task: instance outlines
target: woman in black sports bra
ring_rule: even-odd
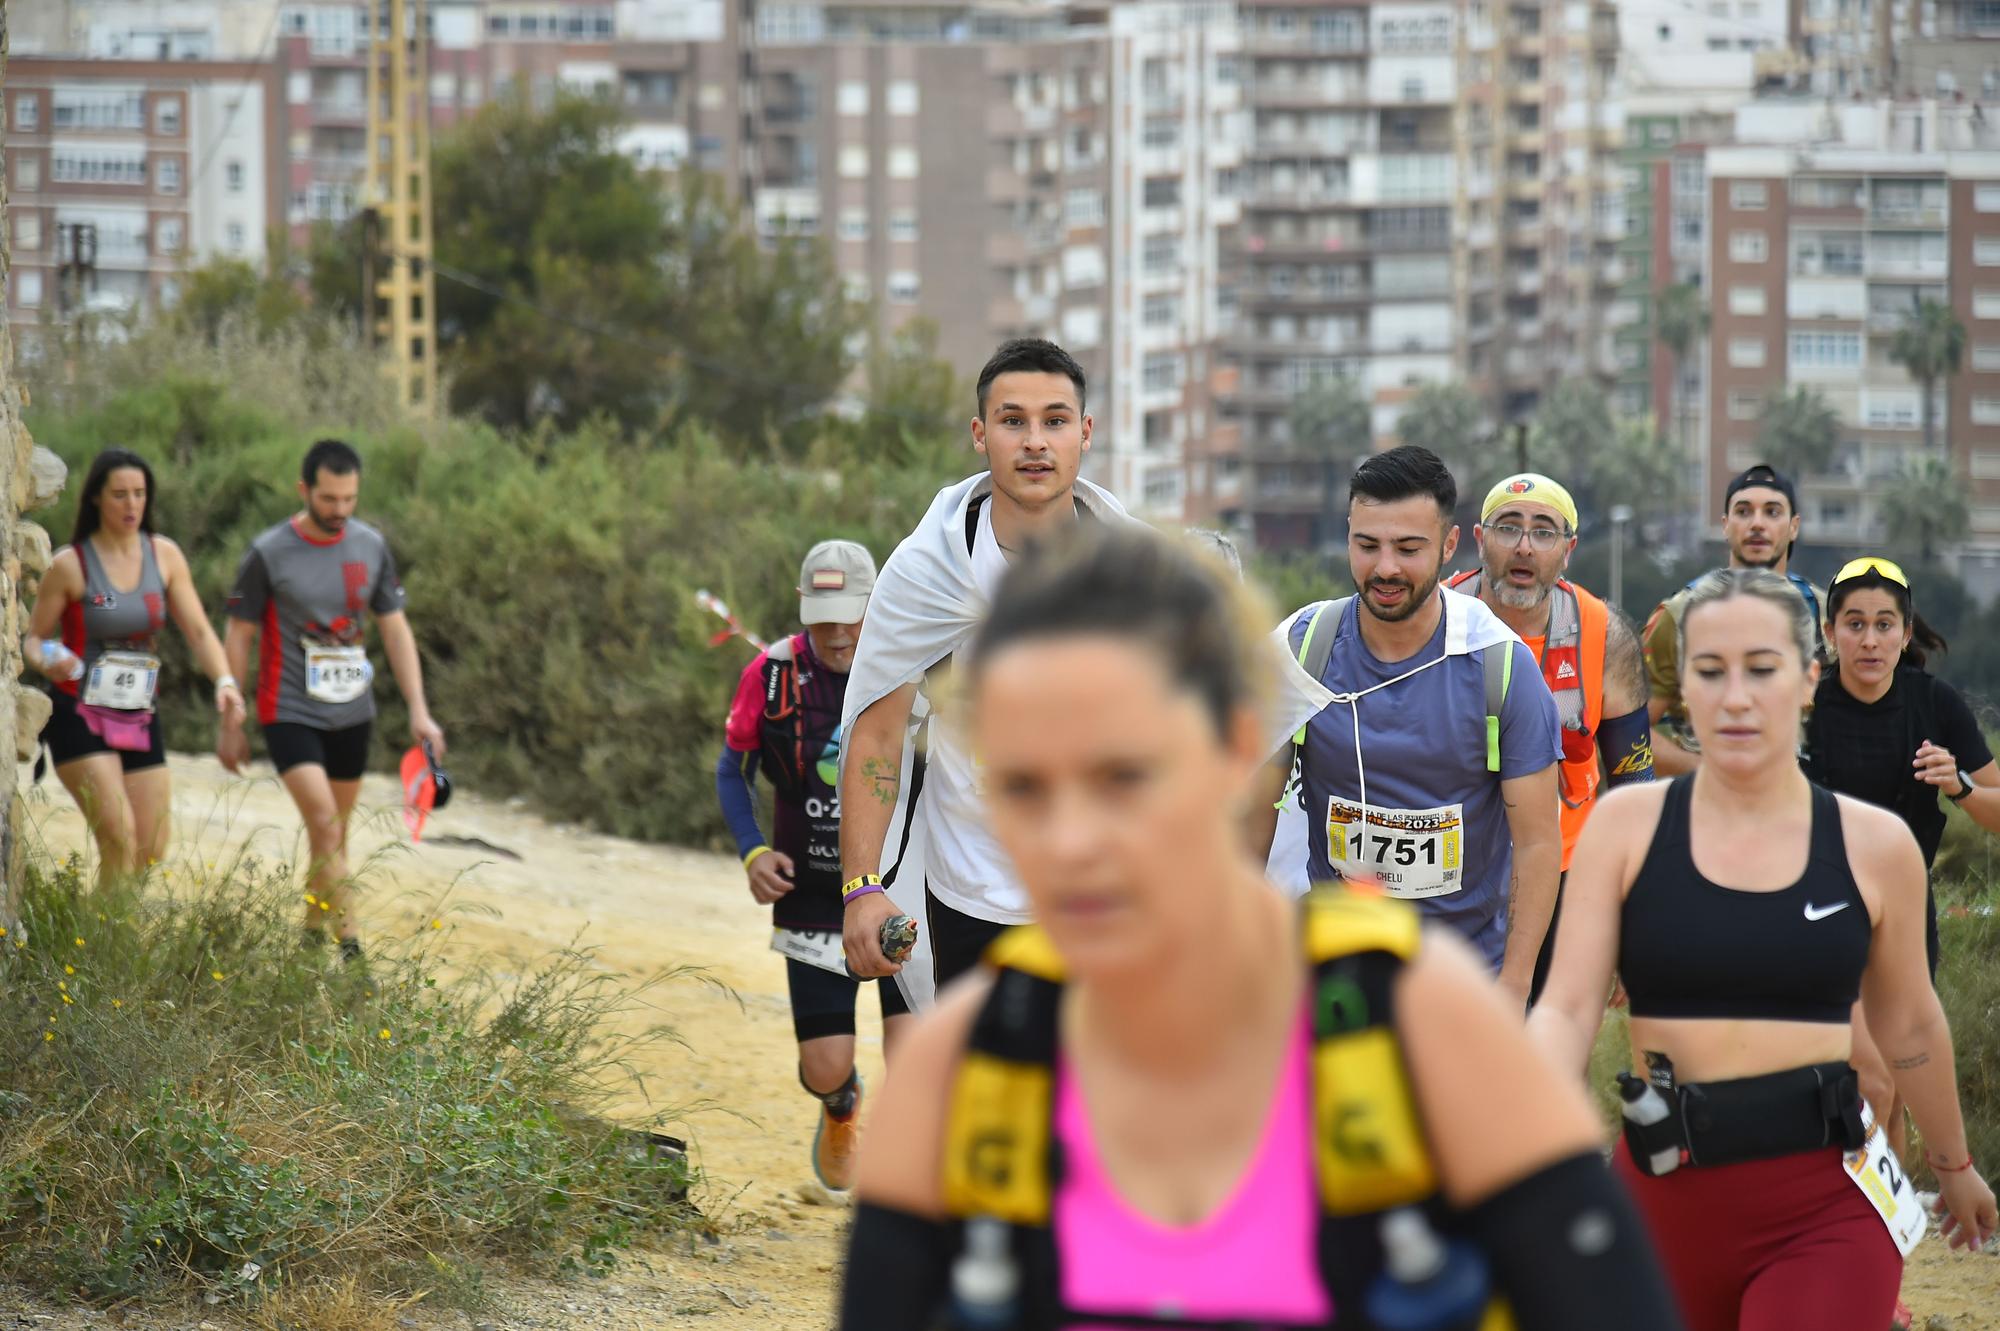
[[[1850,1010],[1858,997],[1915,1115],[1942,1192],[1942,1229],[1954,1247],[1983,1244],[1996,1230],[1995,1198],[1970,1161],[1954,1078],[1951,1037],[1924,965],[1924,859],[1895,814],[1812,786],[1796,764],[1800,714],[1816,685],[1807,612],[1788,582],[1764,570],[1723,570],[1698,582],[1681,621],[1682,680],[1705,762],[1692,777],[1611,792],[1584,831],[1568,881],[1578,923],[1566,917],[1545,996],[1530,1021],[1531,1033],[1568,1066],[1585,1067],[1614,967],[1630,995],[1632,1041],[1646,1056],[1651,1078],[1622,1081],[1628,1118],[1616,1159],[1651,1227],[1692,1331],[1882,1331],[1895,1305],[1904,1255],[1922,1229],[1922,1214],[1880,1131],[1868,1131],[1852,1066]]]

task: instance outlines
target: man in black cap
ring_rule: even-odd
[[[1775,468],[1759,463],[1735,477],[1726,490],[1723,531],[1729,550],[1729,568],[1763,568],[1788,577],[1806,603],[1813,623],[1817,655],[1824,659],[1823,611],[1824,593],[1802,575],[1789,571],[1789,560],[1800,531],[1801,521],[1794,484]],[[1678,661],[1678,622],[1689,593],[1685,588],[1661,603],[1648,621],[1643,634],[1643,649],[1650,694],[1649,704],[1655,770],[1665,778],[1693,771],[1700,762],[1699,746],[1687,722],[1681,694]]]

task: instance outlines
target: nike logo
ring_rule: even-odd
[[[1816,921],[1826,918],[1847,908],[1852,902],[1842,901],[1826,907],[1817,907],[1809,902],[1804,907],[1804,916],[1809,921]]]

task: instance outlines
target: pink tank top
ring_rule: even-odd
[[[1270,1320],[1307,1325],[1330,1324],[1333,1310],[1318,1273],[1316,1246],[1319,1214],[1311,1146],[1310,1012],[1302,1008],[1285,1056],[1260,1143],[1229,1197],[1209,1217],[1189,1227],[1167,1226],[1138,1213],[1118,1195],[1097,1151],[1082,1098],[1064,1060],[1057,1059],[1054,1126],[1064,1154],[1065,1174],[1054,1202],[1062,1303],[1077,1315],[1125,1313],[1221,1320]]]

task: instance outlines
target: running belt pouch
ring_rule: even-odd
[[[151,748],[151,713],[113,710],[79,703],[76,708],[88,728],[114,750],[130,752],[145,752]]]
[[[1655,1153],[1670,1150],[1675,1151],[1677,1160],[1689,1145],[1689,1136],[1680,1096],[1667,1096],[1672,1111],[1666,1118],[1650,1125],[1638,1125],[1628,1118],[1622,1119],[1622,1131],[1635,1167],[1643,1174],[1653,1176],[1651,1162]]]
[[[1847,1063],[1826,1063],[1750,1078],[1685,1085],[1680,1089],[1681,1112],[1686,1124],[1691,1162],[1711,1166],[1771,1158],[1833,1146],[1851,1150],[1862,1142],[1858,1075]]]

